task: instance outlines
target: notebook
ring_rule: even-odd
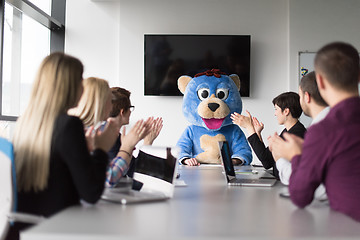
[[[127,184],[120,180],[120,187],[110,188],[106,188],[102,196],[102,199],[123,204],[157,201],[169,199],[173,197],[175,186],[175,181],[177,173],[177,165],[178,148],[174,147],[142,146],[136,159],[135,168],[133,179],[139,186],[140,183],[140,190],[135,190],[131,180],[128,179],[124,182],[130,182]]]
[[[233,186],[263,186],[270,187],[274,185],[276,181],[275,177],[271,176],[271,175],[264,171],[260,171],[254,170],[249,169],[249,166],[243,166],[237,170],[245,169],[241,172],[246,174],[236,174],[233,163],[231,158],[229,145],[227,141],[220,141],[219,144],[220,153],[220,157],[222,161],[226,180],[228,185]]]

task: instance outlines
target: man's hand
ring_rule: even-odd
[[[276,134],[275,134],[268,139],[269,141],[269,145],[272,151],[273,156],[276,162],[279,158],[284,158],[290,161],[293,157],[302,153],[303,139],[299,137],[292,134],[286,133],[284,133],[283,137],[284,136],[285,140]]]

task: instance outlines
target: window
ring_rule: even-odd
[[[51,15],[51,4],[52,0],[30,0],[28,1],[35,5],[43,11],[48,15]]]
[[[3,64],[2,87],[2,115],[11,116],[18,116],[25,109],[30,95],[31,85],[36,73],[36,71],[42,59],[50,53],[49,39],[50,33],[49,29],[43,26],[31,18],[23,14],[17,9],[5,3],[5,17],[3,45]]]
[[[0,107],[0,121],[16,121],[17,117],[23,112],[27,105],[30,95],[32,84],[41,61],[52,51],[64,51],[65,21],[65,10],[66,0],[0,0],[1,3],[0,8],[1,25],[0,38]],[[14,124],[1,122],[0,125],[0,131],[4,131],[3,126],[9,127]]]

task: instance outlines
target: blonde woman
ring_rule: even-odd
[[[80,100],[78,106],[69,110],[68,113],[71,115],[78,116],[82,120],[85,127],[87,128],[100,122],[107,120],[108,117],[112,108],[111,93],[108,82],[106,80],[99,78],[91,77],[83,80],[83,86],[84,90]]]
[[[108,161],[107,152],[114,143],[119,131],[117,125],[110,121],[102,132],[94,132],[92,126],[86,133],[85,137],[83,124],[79,118],[67,115],[68,110],[77,105],[82,93],[82,83],[83,65],[78,59],[62,53],[54,53],[43,59],[34,82],[28,106],[17,122],[13,140],[15,157],[18,193],[18,211],[41,215],[48,217],[69,206],[79,204],[81,198],[90,203],[97,203],[103,191]],[[15,224],[10,231],[16,232],[27,226]],[[90,156],[87,146],[87,141],[91,143],[94,148],[93,152]],[[139,135],[144,131],[140,125],[135,133]],[[126,149],[134,146],[127,144]],[[125,157],[126,153],[121,153]]]

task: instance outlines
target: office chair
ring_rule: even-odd
[[[0,137],[0,239],[4,239],[11,224],[16,221],[25,223],[36,224],[40,222],[46,218],[30,214],[20,213],[16,213],[17,200],[16,179],[16,174],[14,162],[14,158],[13,147],[12,143],[5,139]]]

